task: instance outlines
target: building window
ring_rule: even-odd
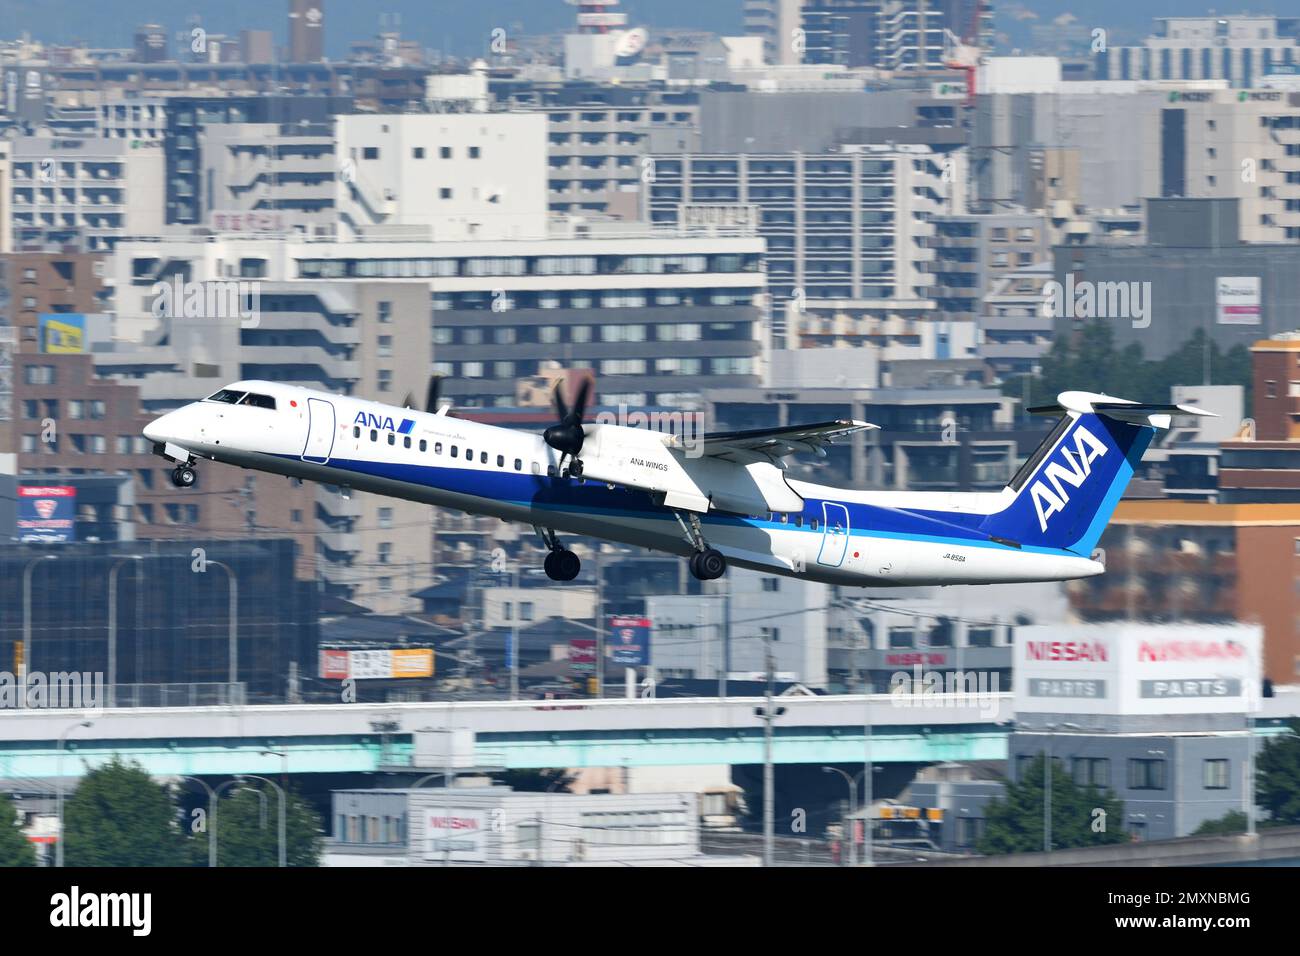
[[[439,192],[440,199],[447,200],[452,199],[452,189],[449,187],[441,187]]]
[[[1072,775],[1075,783],[1081,786],[1089,786],[1106,787],[1110,786],[1109,758],[1073,758],[1072,765]]]
[[[1133,790],[1166,790],[1166,763],[1165,759],[1141,758],[1130,758],[1128,764],[1128,778],[1129,788]]]
[[[363,160],[378,160],[379,158],[380,152],[378,147],[364,147],[362,151],[362,156]]]
[[[424,159],[425,157],[425,151],[424,147],[413,147],[413,158],[417,160]]]
[[[444,159],[448,159],[452,158],[452,149],[448,146],[442,146],[440,149],[440,158]]]
[[[388,529],[392,527],[393,521],[393,508],[389,507],[382,507],[378,509],[378,526],[382,529]]]
[[[764,577],[762,580],[762,590],[766,592],[776,592],[780,590],[780,579],[776,577]]]
[[[1229,760],[1219,758],[1203,760],[1203,787],[1208,790],[1225,790],[1229,788],[1230,778]]]

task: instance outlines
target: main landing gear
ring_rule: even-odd
[[[181,488],[188,488],[194,485],[197,477],[195,469],[190,464],[179,464],[171,473],[171,480],[174,486]]]
[[[537,527],[536,531],[550,550],[544,562],[545,573],[552,580],[563,582],[574,580],[580,572],[581,562],[575,553],[562,547],[553,530]]]
[[[708,545],[703,536],[698,517],[693,513],[688,513],[688,518],[684,518],[681,511],[673,511],[694,551],[688,560],[688,566],[693,576],[702,581],[719,579],[725,574],[727,567],[725,556],[718,550]]]

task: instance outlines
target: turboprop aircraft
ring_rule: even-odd
[[[708,434],[687,446],[679,436],[649,429],[582,421],[591,388],[585,381],[570,406],[556,388],[557,423],[538,435],[449,416],[432,383],[425,412],[255,379],[238,382],[156,419],[143,430],[156,453],[176,463],[172,482],[182,489],[195,485],[197,461],[203,459],[532,525],[548,549],[544,570],[552,580],[570,581],[579,575],[580,561],[559,534],[583,535],[680,555],[702,581],[721,577],[730,565],[840,585],[873,586],[972,584],[1066,580],[1103,573],[1093,549],[1157,429],[1168,428],[1173,414],[1210,415],[1192,406],[1144,404],[1073,390],[1033,412],[1060,416],[1055,426],[1002,491],[965,493],[849,490],[794,479],[786,473],[790,456],[823,453],[826,446],[877,426],[852,420]]]

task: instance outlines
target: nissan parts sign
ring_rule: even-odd
[[[1013,680],[1016,712],[1139,715],[1202,713],[1239,713],[1255,709],[1261,675],[1259,626],[1148,625],[1119,622],[1101,625],[1019,627],[1016,631]]]

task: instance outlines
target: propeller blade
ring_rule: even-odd
[[[588,378],[583,378],[580,384],[571,414],[576,424],[581,422],[585,413],[586,407],[590,397],[591,385],[591,380]]]
[[[564,378],[556,382],[552,397],[553,403],[557,418],[563,421],[568,417],[569,412],[564,400],[563,394],[565,383]]]

